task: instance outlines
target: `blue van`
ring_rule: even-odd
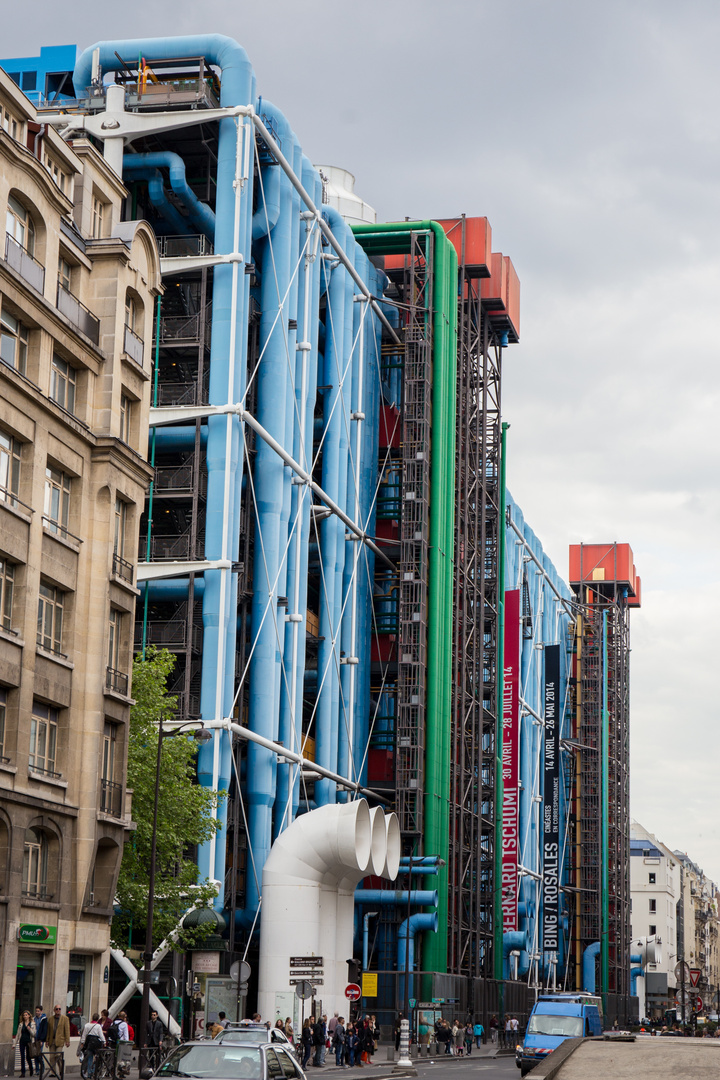
[[[539,995],[528,1021],[523,1047],[515,1059],[523,1077],[540,1061],[553,1051],[567,1038],[587,1037],[602,1034],[602,1001],[600,997],[584,993],[549,993]]]

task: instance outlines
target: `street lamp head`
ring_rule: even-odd
[[[204,745],[213,739],[213,732],[203,727],[196,729],[193,733],[193,737],[199,745]]]

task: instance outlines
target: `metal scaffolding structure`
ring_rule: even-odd
[[[495,744],[497,719],[497,647],[501,349],[488,315],[482,311],[478,270],[466,263],[464,234],[459,259],[458,359],[456,409],[455,560],[453,618],[452,742],[450,760],[449,969],[467,977],[492,976],[492,929],[493,925]]]
[[[605,994],[624,996],[629,992],[630,944],[629,817],[629,608],[626,587],[619,581],[597,581],[591,585],[581,584],[578,590],[579,607],[576,642],[576,730],[578,762],[575,777],[575,883],[576,891],[574,956],[576,985],[582,985],[582,965],[585,949],[600,942],[598,985]]]

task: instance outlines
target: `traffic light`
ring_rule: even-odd
[[[360,984],[361,981],[362,967],[361,961],[354,959],[347,960],[348,972],[348,983],[353,984]]]

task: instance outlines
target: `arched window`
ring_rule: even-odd
[[[29,211],[11,194],[8,201],[6,224],[7,235],[11,237],[28,255],[35,257],[35,226]]]
[[[48,843],[46,835],[43,830],[29,827],[26,831],[24,850],[22,884],[22,894],[29,897],[48,898],[47,884],[48,868]]]

